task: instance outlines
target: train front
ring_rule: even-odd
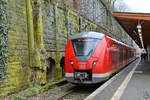
[[[101,66],[99,62],[100,58],[99,57],[100,53],[102,53],[103,52],[99,51],[100,48],[98,47],[104,36],[105,35],[100,33],[94,32],[86,32],[78,34],[77,34],[71,37],[73,38],[69,40],[66,46],[65,55],[65,76],[69,82],[77,84],[91,84],[100,82],[101,80],[98,78],[97,77],[98,74],[94,74],[99,72],[97,71],[101,69],[99,67]],[[103,49],[102,47],[101,49]]]

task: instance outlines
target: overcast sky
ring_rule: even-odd
[[[135,12],[146,13],[150,13],[150,0],[123,0],[124,2],[128,7],[130,12]],[[122,0],[120,0],[120,1],[121,1]]]

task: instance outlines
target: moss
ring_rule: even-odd
[[[36,50],[35,49],[33,59],[34,67],[40,67],[41,65],[40,56],[40,52]]]
[[[31,1],[30,0],[26,0],[26,9],[27,19],[27,23],[28,37],[28,45],[29,49],[28,47],[29,51],[29,66],[32,67],[33,65],[33,60],[32,56],[33,58],[34,46],[34,36],[33,23],[33,19],[32,10]]]
[[[60,63],[59,65],[60,60],[59,49],[59,44],[58,46],[59,42],[58,43],[59,39],[58,32],[57,26],[58,28],[57,23],[57,17],[58,17],[56,13],[58,9],[57,10],[58,4],[58,3],[54,5],[53,4],[54,16],[54,22],[55,22],[54,26],[54,30],[55,34],[54,32],[55,36],[56,48],[55,56],[56,64],[55,66],[53,75],[56,80],[61,78],[62,76],[61,77],[62,73],[62,69],[60,67]]]
[[[26,90],[22,93],[25,97],[29,97],[40,93],[41,86],[36,85],[36,86],[28,90]]]
[[[10,93],[18,92],[30,86],[31,86],[30,77],[30,69],[26,66],[28,66],[29,59],[28,61],[28,42],[26,22],[23,22],[27,20],[28,20],[25,12],[26,12],[26,8],[25,1],[23,0],[8,0],[7,11],[8,9],[8,21],[10,26],[8,31],[9,35],[8,44],[9,42],[8,52],[9,56],[8,57],[7,76],[7,78],[4,83],[5,83],[5,85],[2,89],[2,95],[0,92],[0,95],[5,96],[12,94]],[[29,25],[28,28],[32,28],[31,25]],[[17,8],[16,6],[17,3]],[[31,15],[30,17],[32,17]],[[30,24],[30,22],[28,23]],[[29,19],[29,16],[28,17]]]
[[[35,61],[34,67],[38,67],[39,68],[36,73],[38,84],[45,84],[47,82],[46,79],[46,64],[45,60],[47,59],[43,59],[43,55],[45,54],[44,49],[43,33],[42,17],[41,4],[42,6],[41,1],[42,0],[33,0],[34,14],[33,12],[34,19],[33,17],[34,25],[34,34],[35,48],[36,48],[34,56],[34,63]]]
[[[12,96],[12,100],[27,100],[27,98],[38,94],[41,93],[45,92],[46,91],[52,87],[54,85],[59,84],[67,80],[64,78],[62,78],[58,80],[50,83],[48,83],[43,86],[36,85],[32,88],[25,90],[19,93]]]
[[[26,100],[26,98],[17,94],[18,95],[13,96],[12,100]]]
[[[44,92],[48,90],[48,89],[54,85],[58,84],[62,82],[66,81],[66,78],[61,78],[63,79],[60,79],[54,82],[48,83],[44,86],[41,88],[40,92]]]
[[[35,0],[34,3],[34,16],[33,14],[34,18],[34,32],[36,44],[36,48],[37,48],[43,49],[44,47],[44,45],[43,42],[44,44],[43,39],[43,32],[42,17],[41,4],[42,6],[41,1],[42,0]]]
[[[9,32],[9,37],[8,41],[9,45],[8,50],[8,58],[7,75],[7,79],[3,81],[5,85],[2,89],[2,95],[0,92],[0,95],[5,96],[15,92],[17,92],[30,86],[29,75],[30,77],[29,69],[26,67],[28,62],[28,59],[25,59],[25,57],[28,57],[28,53],[27,49],[28,45],[27,38],[26,28],[26,24],[21,25],[21,24],[17,22],[20,21],[26,20],[26,14],[21,13],[24,12],[26,11],[25,2],[19,1],[17,4],[19,8],[15,8],[16,6],[16,0],[9,0],[8,3],[7,7],[8,13],[8,21],[10,26],[9,29],[8,34]],[[21,18],[18,20],[16,19]],[[11,13],[12,15],[9,14]],[[19,11],[20,13],[18,13]],[[25,37],[22,37],[23,36]]]
[[[61,78],[62,78],[62,67],[61,69],[60,64],[57,64],[55,68],[54,69],[54,73],[53,74],[55,79],[57,80]]]
[[[14,85],[8,86],[8,84],[5,84],[2,90],[4,92],[1,92],[0,97],[1,98],[5,97],[11,93],[9,92],[17,92],[15,91],[16,87],[12,86]]]
[[[8,23],[7,14],[6,10],[7,0],[0,0],[0,87],[3,80],[4,81],[6,77],[6,69],[8,62]]]
[[[80,31],[79,28],[80,30],[79,21],[79,16],[76,12],[72,11],[69,7],[68,10],[68,21],[70,21],[72,26],[71,27],[70,31],[71,29],[70,33],[71,32],[70,34],[74,34],[79,32]]]
[[[41,87],[41,86],[36,85],[36,86],[30,89],[25,90],[19,93],[12,96],[12,100],[27,100],[28,97],[35,95],[40,93]]]

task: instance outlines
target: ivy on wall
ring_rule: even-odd
[[[7,0],[0,0],[0,83],[1,81],[1,80],[5,78],[6,74],[6,68],[8,61],[8,47],[7,49],[8,43],[8,30],[7,17],[6,8]]]

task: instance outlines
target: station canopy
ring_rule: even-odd
[[[137,26],[140,25],[141,25],[141,29],[142,37],[144,48],[147,48],[145,47],[150,46],[150,13],[130,13],[118,12],[114,12],[113,14],[116,19],[128,34],[129,36],[130,34],[130,36],[141,49],[142,47],[142,45],[141,40],[139,35]]]

